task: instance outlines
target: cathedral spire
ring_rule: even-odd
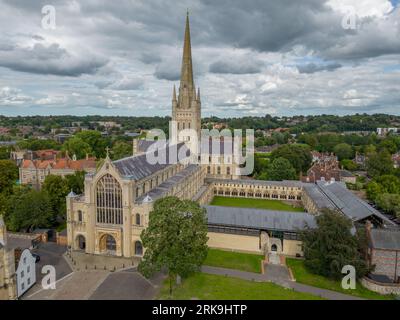
[[[189,12],[187,12],[185,32],[183,52],[183,56],[181,74],[181,81],[180,85],[181,89],[185,88],[189,88],[189,93],[194,87],[193,78],[192,59],[191,48],[190,29],[189,16]]]
[[[176,88],[174,84],[173,91],[173,101],[176,101],[177,99],[176,92]]]

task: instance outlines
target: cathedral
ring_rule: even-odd
[[[353,195],[341,184],[333,181],[314,184],[297,181],[260,181],[240,178],[237,165],[233,160],[233,146],[225,143],[209,148],[209,139],[203,140],[199,143],[201,130],[201,106],[200,89],[196,89],[194,82],[189,19],[187,15],[184,41],[180,85],[178,91],[173,87],[171,132],[169,141],[157,141],[158,147],[157,153],[164,153],[168,160],[163,162],[151,162],[148,157],[150,150],[157,142],[145,140],[133,140],[133,156],[115,161],[111,161],[108,155],[100,168],[95,172],[86,174],[84,184],[84,194],[78,195],[71,192],[67,198],[67,223],[68,245],[72,252],[95,256],[132,259],[140,259],[144,252],[140,236],[148,224],[154,201],[162,197],[171,196],[196,201],[206,208],[208,225],[208,243],[209,247],[268,255],[274,253],[292,256],[302,256],[302,248],[298,233],[307,225],[311,227],[315,226],[314,216],[323,208],[339,210],[356,223],[371,219],[378,224],[389,223],[379,212]],[[280,200],[304,207],[305,212],[294,212],[220,207],[209,205],[214,196]],[[185,155],[180,161],[172,161],[170,156],[177,153]],[[207,162],[202,161],[198,162],[198,158],[207,158]],[[200,155],[192,151],[200,150]],[[205,144],[207,152],[202,151]]]

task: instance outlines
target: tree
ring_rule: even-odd
[[[316,228],[311,228],[307,227],[301,234],[301,238],[303,242],[305,261],[305,266],[310,272],[337,280],[343,276],[341,272],[344,265],[351,265],[355,267],[357,279],[363,277],[368,271],[367,265],[363,257],[363,253],[361,249],[366,246],[357,235],[353,235],[351,231],[352,227],[352,223],[348,218],[341,214],[331,210],[325,209],[320,215],[315,217],[317,226]]]
[[[312,156],[310,151],[310,147],[307,145],[293,144],[288,145],[283,145],[276,149],[271,153],[271,159],[273,160],[281,157],[287,159],[295,169],[297,174],[301,172],[307,172],[311,165],[312,161]]]
[[[116,142],[115,142],[111,150],[111,155],[113,160],[116,160],[132,155],[132,145],[123,141],[118,141]]]
[[[143,245],[146,249],[145,253],[142,260],[139,265],[139,270],[146,278],[165,267],[168,271],[170,282],[170,293],[172,293],[172,282],[175,277],[179,276],[186,277],[192,273],[199,270],[207,255],[207,225],[205,209],[200,207],[196,202],[185,200],[180,200],[175,197],[168,197],[157,200],[154,204],[154,206],[149,216],[149,223],[147,229],[142,232],[141,237]]]
[[[69,187],[66,180],[63,177],[54,175],[48,175],[45,179],[42,188],[43,192],[47,193],[49,200],[51,204],[52,211],[54,215],[54,218],[60,217],[65,218],[66,214],[66,197],[70,191]]]
[[[9,218],[9,224],[10,230],[15,231],[25,230],[32,231],[38,227],[47,227],[51,225],[50,221],[52,216],[52,208],[50,200],[47,193],[30,189],[28,192],[21,190],[20,192],[16,192],[11,198],[11,210]]]
[[[101,133],[99,131],[91,130],[85,130],[87,131],[83,131],[76,133],[75,137],[80,139],[89,145],[94,154],[96,158],[103,158],[105,157],[106,149],[107,145],[108,147],[108,143],[106,139],[102,137]]]
[[[65,178],[68,188],[68,190],[72,191],[77,194],[82,194],[84,191],[84,181],[86,172],[84,171],[76,171],[75,173],[70,175],[66,175]]]
[[[340,160],[340,165],[345,169],[350,171],[354,171],[358,169],[358,166],[353,160],[345,159],[341,161]]]
[[[396,144],[393,139],[384,139],[378,146],[378,150],[381,151],[385,149],[392,154],[396,153],[398,149],[397,145]]]
[[[349,144],[345,143],[340,143],[334,147],[334,152],[340,160],[349,159],[353,158],[354,155],[352,147]]]
[[[378,207],[388,213],[393,214],[398,217],[400,217],[400,195],[398,194],[382,193],[384,194],[378,194],[375,201]]]
[[[12,191],[13,186],[18,178],[18,167],[12,161],[8,160],[0,160],[0,193],[6,194],[10,194]]]
[[[397,176],[391,175],[383,175],[381,176],[376,178],[375,181],[381,185],[383,193],[400,193],[400,180]]]
[[[269,180],[275,181],[290,180],[297,180],[298,178],[296,171],[288,160],[284,158],[280,157],[273,160],[267,171],[268,173],[267,175]]]
[[[81,138],[74,136],[66,141],[64,144],[62,149],[65,151],[68,151],[69,156],[71,157],[76,154],[77,159],[82,159],[86,157],[86,155],[92,153],[92,149],[89,144],[82,140]]]
[[[368,183],[366,190],[367,198],[373,201],[375,201],[378,195],[382,193],[383,189],[381,185],[375,181],[371,181],[373,182]]]
[[[390,154],[387,150],[383,150],[382,152],[377,153],[373,153],[369,155],[367,160],[366,163],[367,172],[369,176],[374,177],[382,175],[391,174],[393,171],[393,162]]]

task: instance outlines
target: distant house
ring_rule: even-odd
[[[19,177],[21,184],[31,185],[37,188],[40,188],[45,179],[49,175],[57,175],[63,177],[67,175],[73,174],[78,171],[84,171],[88,173],[95,172],[96,168],[96,158],[89,158],[87,155],[86,159],[80,160],[72,159],[68,158],[70,157],[58,159],[52,160],[24,160],[19,170]]]
[[[365,168],[366,164],[367,157],[365,155],[361,154],[360,155],[357,151],[356,154],[356,155],[354,160],[353,160],[356,164],[362,168]]]
[[[313,151],[311,152],[312,156],[312,162],[314,163],[316,162],[320,163],[325,162],[338,161],[338,160],[337,156],[332,153],[322,153],[317,151]]]
[[[270,146],[265,146],[257,147],[255,150],[256,153],[270,153],[278,148],[279,148],[279,144],[275,144]]]
[[[400,132],[399,128],[393,127],[390,128],[388,127],[384,128],[377,128],[377,134],[380,136],[385,136],[389,133],[396,133],[396,134]]]
[[[356,183],[356,177],[350,172],[346,170],[341,170],[339,166],[339,162],[336,156],[332,154],[327,154],[313,153],[314,164],[307,172],[306,176],[301,177],[301,181],[305,182],[314,183],[318,181],[338,181],[350,183]]]

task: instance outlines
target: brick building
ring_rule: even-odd
[[[82,160],[70,159],[68,156],[67,158],[48,160],[23,160],[19,170],[19,178],[21,184],[31,185],[37,188],[40,188],[47,175],[57,175],[63,177],[67,175],[73,174],[78,171],[84,171],[88,173],[96,172],[96,159],[87,157]]]
[[[373,273],[369,276],[373,279],[383,283],[388,283],[393,282],[400,283],[400,231],[396,228],[380,229],[372,228],[370,224],[367,224],[367,234],[369,243],[368,256],[368,261],[370,266],[375,266]]]

